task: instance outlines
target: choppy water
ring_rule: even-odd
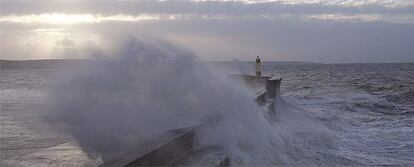
[[[269,69],[284,77],[282,91],[286,100],[302,107],[322,114],[320,121],[338,134],[337,141],[340,151],[333,153],[347,161],[342,165],[381,165],[412,166],[414,162],[414,64],[349,64],[345,65],[301,65],[279,66],[269,65]]]
[[[312,166],[330,165],[349,166],[370,166],[374,165],[389,166],[414,166],[414,64],[350,64],[332,65],[310,64],[275,64],[269,63],[264,65],[265,73],[273,73],[283,77],[282,88],[282,97],[291,105],[307,109],[312,114],[317,116],[317,120],[335,133],[335,149],[327,150],[316,145],[303,147],[313,147],[318,156],[298,157],[298,163],[292,163],[300,166],[304,164]],[[39,104],[45,99],[48,89],[55,80],[55,69],[2,69],[0,77],[1,89],[1,109],[0,116],[1,133],[0,154],[1,162],[0,166],[65,166],[81,166],[97,164],[93,160],[89,159],[72,138],[55,130],[44,123],[41,118],[42,109]],[[302,140],[300,136],[288,143],[294,145]]]

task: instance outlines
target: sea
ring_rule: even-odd
[[[298,62],[290,63],[267,62],[263,64],[263,75],[274,75],[283,78],[281,88],[281,97],[292,106],[305,109],[311,113],[319,115],[317,121],[335,134],[336,149],[327,151],[324,147],[304,145],[300,147],[311,147],[316,152],[316,156],[310,156],[296,157],[299,163],[291,162],[291,166],[357,166],[414,166],[414,63],[366,64],[334,64],[302,63]],[[3,61],[0,76],[0,100],[1,104],[0,121],[0,166],[4,167],[11,166],[96,166],[102,162],[87,155],[71,135],[61,132],[44,121],[42,104],[46,100],[50,89],[58,78],[57,73],[62,68],[54,66],[39,66],[27,64],[15,66]],[[254,67],[252,62],[237,63],[229,62],[221,62],[219,66],[225,65],[229,73],[237,72],[250,73]],[[295,145],[294,141],[300,141],[302,136],[297,136],[290,144]]]

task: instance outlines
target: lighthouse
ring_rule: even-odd
[[[257,56],[255,64],[255,68],[256,76],[260,77],[261,75],[261,61],[259,56]]]

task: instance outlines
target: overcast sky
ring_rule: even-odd
[[[0,0],[0,42],[1,59],[35,59],[82,58],[96,48],[110,48],[114,42],[127,36],[136,36],[146,38],[162,38],[192,50],[203,60],[231,60],[236,58],[240,60],[251,60],[260,55],[264,61],[302,61],[331,63],[374,62],[414,62],[414,0],[283,0],[255,1],[251,0],[231,1],[140,1],[118,0],[75,0],[71,1],[55,0],[22,1],[14,0]]]

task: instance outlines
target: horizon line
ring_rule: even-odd
[[[290,60],[282,61],[278,61],[273,60],[269,61],[262,61],[262,63],[285,63],[312,64],[409,64],[414,63],[414,61],[402,62],[320,62],[304,61]],[[0,59],[0,61],[9,61],[22,62],[27,61],[25,62],[32,61],[77,61],[94,60],[92,59]],[[235,60],[201,60],[201,62],[213,63],[216,62],[232,62]],[[239,62],[254,62],[254,60],[236,60]]]

